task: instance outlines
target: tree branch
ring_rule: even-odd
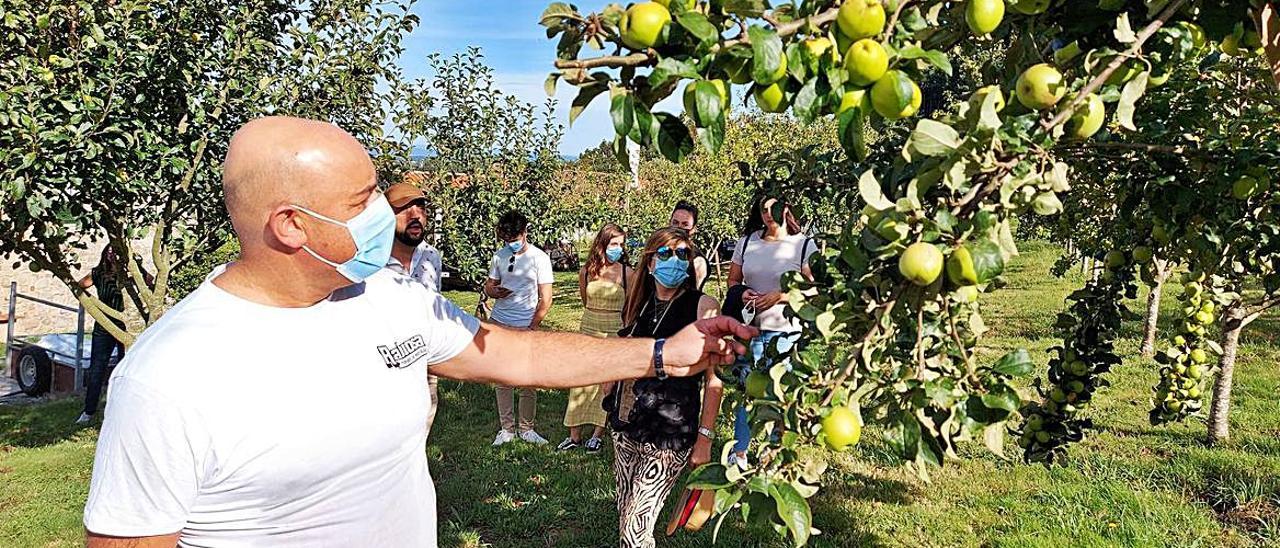
[[[1074,112],[1076,108],[1082,104],[1088,96],[1101,87],[1110,76],[1125,62],[1138,54],[1147,40],[1157,31],[1185,4],[1187,0],[1174,0],[1164,9],[1156,19],[1152,21],[1137,35],[1137,39],[1125,53],[1115,56],[1101,73],[1097,75],[1073,98],[1071,102],[1052,119],[1041,125],[1045,131],[1051,130],[1067,121]]]
[[[657,61],[657,55],[654,50],[650,49],[643,52],[639,52],[626,55],[614,55],[578,60],[557,60],[554,64],[555,68],[564,70],[569,69],[585,69],[606,67],[611,68],[650,66]],[[837,18],[838,8],[832,8],[813,16],[775,25],[775,32],[781,38],[795,34],[803,29],[809,23],[819,26],[832,22]],[[750,44],[745,32],[741,36],[723,42],[712,49],[713,54],[733,46],[741,44]],[[772,16],[768,16],[765,20],[769,21]]]
[[[877,306],[872,316],[873,323],[855,348],[863,347],[873,339],[880,329],[880,324],[884,315],[894,307],[897,301],[896,296]],[[836,378],[830,386],[841,387],[855,371],[860,357],[855,355]],[[831,389],[827,394],[820,407],[826,407],[834,397],[835,390]]]
[[[1111,142],[1083,142],[1081,143],[1068,143],[1057,146],[1055,150],[1071,151],[1076,150],[1085,150],[1114,149],[1167,154],[1174,155],[1186,155],[1192,152],[1199,152],[1199,149],[1189,149],[1181,145],[1174,146],[1139,143]]]

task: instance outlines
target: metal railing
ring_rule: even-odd
[[[72,307],[30,295],[25,295],[18,292],[16,281],[11,281],[8,305],[8,320],[6,324],[6,349],[12,349],[15,336],[17,315],[16,310],[18,298],[77,314],[76,345],[76,350],[74,358],[74,390],[81,390],[83,383],[83,369],[82,365],[85,327],[85,310],[83,305]]]

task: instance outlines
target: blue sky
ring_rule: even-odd
[[[420,24],[405,42],[405,53],[400,62],[408,78],[431,77],[425,58],[431,51],[449,55],[462,51],[473,44],[482,48],[486,64],[494,69],[497,86],[505,92],[519,97],[525,101],[540,105],[547,98],[543,86],[546,77],[553,69],[552,63],[555,57],[555,41],[546,38],[544,27],[538,25],[539,16],[551,0],[419,0],[412,9],[420,18]],[[558,87],[556,120],[566,127],[560,153],[575,155],[613,136],[606,95],[599,96],[577,119],[572,127],[568,127],[568,107],[578,88],[560,82]],[[607,4],[609,0],[579,0],[574,3],[584,12],[598,10]],[[676,112],[680,110],[675,94],[659,105],[662,110]]]

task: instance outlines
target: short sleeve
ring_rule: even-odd
[[[500,258],[499,254],[495,253],[493,257],[491,262],[491,266],[489,274],[489,278],[495,280],[501,280],[501,272],[499,266]]]
[[[805,254],[801,258],[801,266],[809,264],[809,260],[818,250],[818,243],[811,238],[806,237],[801,243],[801,253]]]
[[[741,267],[744,263],[743,259],[745,251],[746,243],[750,238],[750,236],[737,240],[732,257],[732,262]]]
[[[537,281],[539,285],[553,284],[555,280],[553,268],[549,255],[545,253],[540,253],[536,259]]]
[[[429,351],[427,355],[429,365],[445,362],[455,357],[471,345],[480,326],[480,321],[438,293],[431,291],[428,309],[430,316],[424,333]]]
[[[166,397],[153,388],[127,377],[113,379],[102,430],[97,443],[90,489],[83,516],[85,529],[100,535],[127,537],[158,536],[178,532],[185,527],[189,510],[197,495],[205,467],[204,461],[208,451],[208,436],[195,411]]]

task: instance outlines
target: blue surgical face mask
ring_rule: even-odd
[[[521,252],[524,246],[523,240],[516,239],[515,241],[507,243],[506,246],[513,254],[517,254]]]
[[[354,255],[343,263],[337,263],[323,257],[304,244],[303,249],[318,260],[333,267],[341,274],[354,283],[360,283],[378,271],[385,267],[391,255],[396,223],[395,214],[384,196],[380,195],[363,210],[363,211],[346,222],[336,220],[295,204],[293,207],[315,218],[344,227],[348,230],[356,248]]]
[[[620,247],[611,247],[606,250],[606,257],[610,263],[615,263],[619,262],[623,255],[623,249]]]
[[[652,274],[658,283],[667,288],[672,289],[678,288],[685,282],[688,277],[688,272],[689,262],[674,256],[665,260],[659,260]]]

